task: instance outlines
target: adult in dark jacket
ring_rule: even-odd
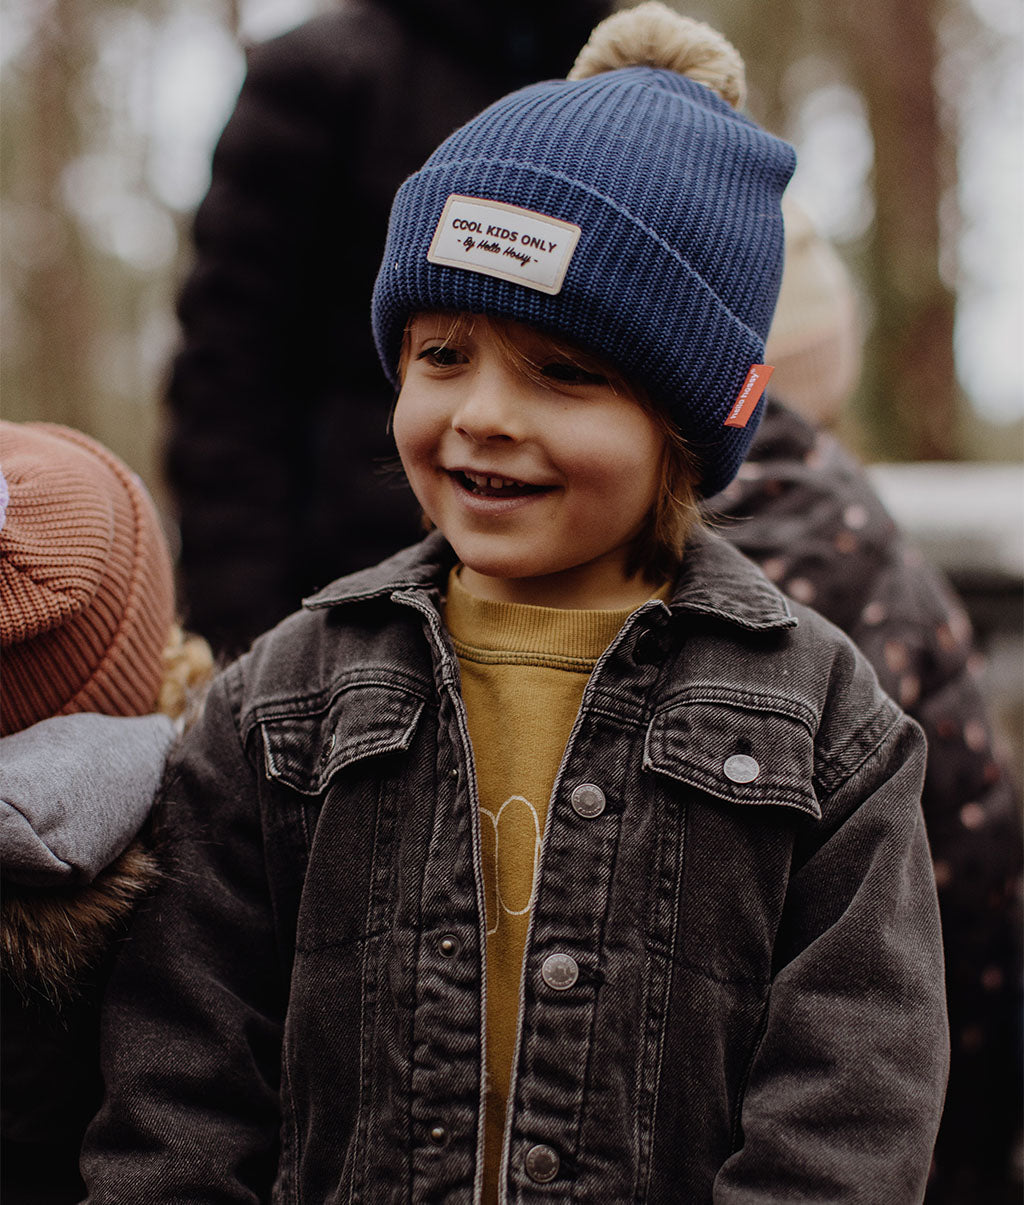
[[[445,132],[521,79],[563,74],[586,31],[610,5],[594,1],[546,6],[543,41],[524,39],[542,5],[518,5],[519,20],[461,0],[356,0],[254,50],[239,102],[216,151],[212,187],[196,218],[196,262],[180,300],[185,344],[173,368],[169,468],[181,511],[183,584],[193,627],[232,650],[297,606],[300,596],[352,569],[371,564],[418,534],[418,512],[405,488],[379,469],[392,450],[381,419],[391,401],[378,367],[365,314],[393,189]],[[801,601],[808,601],[859,641],[887,688],[925,728],[931,752],[923,800],[942,901],[953,1049],[950,1085],[929,1201],[999,1200],[1012,1193],[1006,1171],[1019,1121],[1019,923],[1020,827],[1014,788],[994,757],[983,703],[968,666],[971,643],[968,621],[943,582],[907,549],[859,466],[833,442],[772,401],[740,481],[714,504],[730,518],[723,532]]]
[[[366,314],[393,197],[400,183],[451,130],[511,89],[539,78],[564,76],[591,29],[611,8],[610,0],[516,0],[497,9],[469,0],[350,0],[340,11],[321,16],[252,51],[246,82],[214,155],[212,183],[195,221],[196,263],[179,299],[184,341],[170,384],[171,428],[166,466],[181,512],[181,581],[188,624],[221,650],[234,651],[296,607],[304,594],[422,535],[413,496],[381,467],[394,448],[383,426],[391,395],[377,362]]]

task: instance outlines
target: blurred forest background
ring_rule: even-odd
[[[747,59],[752,116],[797,144],[801,164],[791,189],[821,231],[834,240],[859,284],[870,328],[866,368],[844,435],[867,460],[1020,459],[1024,406],[1019,359],[1024,340],[1020,276],[1024,241],[1022,14],[1020,0],[771,0],[699,0],[684,9],[724,30]],[[6,418],[60,421],[93,432],[138,469],[161,499],[159,460],[162,391],[177,332],[172,303],[189,256],[189,220],[207,185],[210,153],[243,79],[246,43],[275,34],[332,5],[330,0],[3,0],[0,102],[0,311],[3,339],[0,405]]]

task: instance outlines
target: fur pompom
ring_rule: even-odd
[[[568,79],[578,80],[629,66],[648,66],[673,70],[707,86],[734,108],[739,109],[745,101],[746,89],[744,63],[737,50],[719,33],[707,25],[674,12],[657,0],[647,0],[636,7],[613,14],[595,28],[569,74]]]

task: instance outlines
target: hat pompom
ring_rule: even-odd
[[[672,70],[708,87],[735,109],[742,108],[746,94],[745,67],[740,54],[723,35],[708,25],[674,12],[657,0],[646,0],[634,8],[613,14],[595,28],[568,75],[569,80],[580,80],[625,67],[642,66]]]

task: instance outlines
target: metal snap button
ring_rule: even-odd
[[[445,957],[453,957],[460,951],[460,942],[454,935],[446,934],[439,939],[438,944],[438,951]]]
[[[606,806],[606,798],[604,792],[596,785],[592,783],[584,783],[577,786],[572,792],[570,799],[574,811],[583,818],[594,818],[602,814]]]
[[[745,754],[734,754],[727,758],[723,765],[723,770],[727,778],[736,783],[745,783],[750,782],[757,778],[760,772],[760,766],[754,758]]]
[[[447,1129],[442,1125],[436,1124],[429,1129],[429,1137],[432,1143],[439,1146],[444,1144],[447,1138]]]
[[[531,1179],[539,1183],[546,1183],[557,1177],[560,1167],[560,1159],[558,1153],[551,1147],[545,1144],[537,1144],[530,1148],[525,1157],[525,1169]]]
[[[542,964],[541,973],[542,978],[547,985],[554,990],[563,991],[572,987],[576,982],[579,976],[579,967],[575,960],[569,955],[562,953],[555,953],[547,957]]]

